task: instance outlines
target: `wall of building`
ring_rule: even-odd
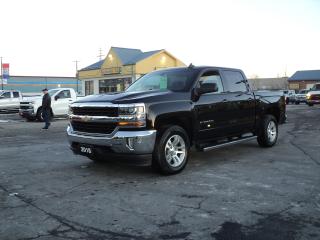
[[[289,89],[296,90],[308,89],[312,88],[315,83],[320,83],[320,79],[319,81],[313,80],[308,80],[300,81],[294,80],[296,81],[289,81]]]
[[[10,76],[9,81],[8,79],[8,84],[4,84],[4,89],[11,90],[18,90],[22,92],[23,93],[41,93],[41,90],[45,88],[51,89],[60,87],[64,87],[77,89],[77,79],[73,77],[59,77],[39,76]],[[80,93],[82,88],[82,83],[78,80],[78,89]]]
[[[156,69],[166,68],[171,67],[186,66],[180,61],[179,61],[170,55],[165,51],[161,52],[151,56],[148,58],[144,59],[136,64],[136,73],[139,74],[145,74],[153,71]]]
[[[98,69],[94,70],[80,71],[78,73],[79,79],[83,79],[94,78],[100,77],[102,76],[101,71],[100,69]]]
[[[288,89],[288,78],[286,77],[282,77],[284,78],[264,78],[248,79],[250,85],[253,90],[275,90]]]

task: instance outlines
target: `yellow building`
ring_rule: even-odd
[[[105,59],[95,63],[78,71],[78,77],[82,83],[82,88],[84,91],[85,95],[119,91],[122,91],[129,85],[141,76],[152,71],[163,68],[185,66],[185,64],[165,50],[160,50],[145,52],[143,52],[139,49],[131,49],[127,48],[111,47]]]

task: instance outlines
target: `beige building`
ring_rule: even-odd
[[[164,49],[152,51],[143,52],[139,49],[122,48],[116,47],[111,47],[105,59],[95,63],[78,71],[78,78],[80,79],[85,95],[111,92],[122,91],[139,77],[154,70],[172,67],[186,66],[185,64],[170,53]]]
[[[254,90],[277,90],[288,89],[288,79],[287,77],[283,77],[281,78],[262,78],[248,79],[251,87]]]

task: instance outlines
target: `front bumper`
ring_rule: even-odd
[[[122,154],[135,154],[139,155],[146,154],[151,154],[154,148],[156,137],[156,130],[130,131],[125,131],[117,130],[110,134],[95,134],[89,133],[77,132],[73,130],[71,124],[67,128],[67,134],[72,150],[75,145],[89,145],[95,148],[107,148],[111,153]]]
[[[320,104],[320,100],[307,100],[307,103],[310,104]]]

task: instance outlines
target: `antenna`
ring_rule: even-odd
[[[194,66],[191,62],[190,65],[189,64],[188,68],[193,68]]]

